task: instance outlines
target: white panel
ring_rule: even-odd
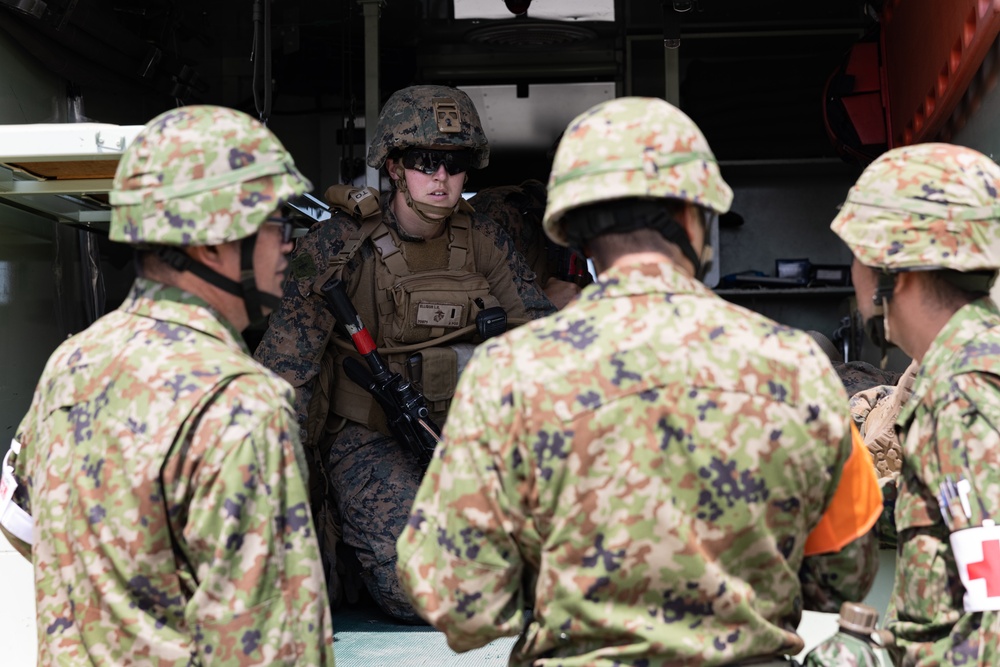
[[[99,123],[36,123],[38,124],[0,125],[0,162],[37,161],[50,161],[56,159],[98,159],[110,157],[117,158],[141,130],[143,126],[123,126]]]
[[[614,98],[615,88],[613,83],[597,83],[555,84],[530,84],[528,98],[517,98],[515,85],[485,86],[462,86],[475,103],[493,152],[510,149],[543,148],[548,149],[573,118],[600,102]]]
[[[614,21],[614,0],[533,0],[527,12],[528,17],[538,19],[563,20]],[[510,18],[514,16],[506,7],[502,0],[454,0],[455,19],[495,19]]]

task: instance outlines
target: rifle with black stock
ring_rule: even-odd
[[[383,409],[390,433],[414,452],[425,469],[430,462],[435,448],[440,439],[440,428],[431,420],[424,396],[398,373],[392,372],[379,354],[371,336],[346,293],[341,278],[332,278],[323,285],[321,290],[333,315],[345,328],[356,350],[367,362],[368,370],[356,359],[349,357],[343,361],[344,371],[352,381],[369,392]]]

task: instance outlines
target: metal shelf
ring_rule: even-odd
[[[777,298],[811,296],[833,297],[840,296],[849,296],[855,294],[852,286],[829,286],[825,287],[763,288],[727,288],[714,290],[719,296],[728,297],[732,296],[747,297]]]

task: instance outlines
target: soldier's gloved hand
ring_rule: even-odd
[[[862,431],[865,443],[872,455],[880,478],[898,473],[901,468],[901,447],[896,434],[894,426],[903,405],[911,396],[913,384],[918,367],[917,361],[913,361],[900,378],[893,392],[878,403],[868,414]]]

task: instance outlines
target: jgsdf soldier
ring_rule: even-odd
[[[400,577],[418,612],[442,631],[455,651],[473,649],[501,635],[522,634],[509,661],[513,665],[662,665],[780,664],[804,647],[795,630],[804,608],[835,612],[844,600],[864,597],[876,571],[875,539],[866,533],[882,508],[870,458],[853,431],[845,393],[826,356],[809,336],[722,300],[697,280],[710,253],[705,244],[712,217],[729,209],[732,197],[707,142],[689,117],[660,99],[622,98],[597,105],[570,123],[555,155],[544,222],[549,238],[584,252],[595,261],[599,279],[560,312],[491,340],[476,350],[460,381],[445,433],[416,498],[410,520],[398,543]]]
[[[995,520],[1000,512],[1000,311],[987,295],[1000,267],[1000,209],[997,204],[1000,169],[991,159],[969,148],[932,142],[890,150],[870,165],[852,188],[832,227],[854,253],[852,276],[859,308],[873,330],[887,341],[896,344],[918,364],[909,397],[901,406],[896,424],[902,448],[902,469],[897,483],[886,488],[888,500],[897,491],[893,515],[898,542],[896,577],[885,626],[896,638],[890,651],[896,666],[1000,665],[1000,566],[988,543],[974,562],[964,563],[970,578],[987,592],[985,604],[969,604],[951,543],[951,532]]]
[[[290,232],[287,221],[273,217],[282,202],[311,188],[275,135],[244,113],[215,106],[190,106],[167,111],[149,122],[121,157],[112,188],[110,239],[135,246],[138,276],[123,304],[59,346],[47,363],[28,412],[15,434],[15,503],[34,518],[34,530],[8,536],[31,553],[35,569],[39,664],[127,664],[133,661],[242,667],[253,665],[333,665],[331,617],[303,475],[304,459],[293,414],[291,387],[251,358],[239,332],[268,312],[279,299]]]
[[[493,222],[475,213],[461,196],[469,169],[486,167],[490,149],[471,98],[458,89],[426,85],[399,90],[384,104],[367,157],[368,165],[387,171],[393,185],[380,208],[371,190],[329,189],[326,197],[356,211],[355,216],[340,211],[329,221],[315,225],[297,244],[292,256],[292,278],[255,354],[259,360],[293,384],[299,421],[314,457],[316,472],[329,482],[313,502],[324,507],[324,550],[330,564],[335,560],[333,541],[339,528],[342,543],[356,555],[365,587],[383,610],[400,620],[419,621],[398,585],[395,569],[395,542],[405,523],[423,471],[410,449],[390,436],[381,407],[343,373],[343,359],[355,353],[346,340],[333,333],[334,323],[320,290],[331,278],[340,277],[351,300],[391,368],[421,386],[437,423],[442,423],[458,377],[474,343],[476,314],[490,307],[502,307],[511,321],[544,315],[554,311],[507,235]],[[328,570],[335,596],[341,595],[335,572]]]

